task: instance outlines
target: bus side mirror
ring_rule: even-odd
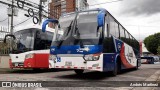
[[[7,34],[4,39],[3,42],[6,43],[6,39],[8,36],[13,37],[14,41],[16,38],[15,36],[11,34]]]
[[[97,15],[97,19],[98,27],[102,27],[104,25],[104,21],[105,13],[103,13],[102,11],[98,13],[100,14]]]
[[[54,19],[48,19],[44,21],[42,25],[42,32],[45,32],[46,31],[46,27],[49,22],[53,23],[57,23],[58,25],[58,20]]]

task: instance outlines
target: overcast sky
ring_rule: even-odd
[[[160,0],[122,0],[118,2],[112,2],[113,1],[118,1],[116,0],[88,0],[89,5],[91,5],[95,6],[90,6],[90,8],[105,8],[121,23],[134,37],[138,40],[142,40],[149,35],[159,32],[160,32],[160,5]],[[15,25],[27,19],[28,18],[23,15],[28,12],[20,10],[19,11],[18,17],[14,17],[14,25]],[[0,21],[5,19],[6,18],[7,18],[7,6],[0,4],[0,10],[1,12],[0,17]],[[24,27],[25,25],[32,24],[32,19],[30,19],[30,20],[23,24],[19,25],[19,27]],[[6,26],[7,28],[7,20],[5,21],[0,23],[1,26]],[[93,4],[101,3],[105,3],[106,2],[111,2],[113,3],[109,3],[98,5],[96,5]],[[38,0],[29,0],[37,3],[40,1]],[[11,0],[0,0],[0,1],[4,1],[7,2]]]

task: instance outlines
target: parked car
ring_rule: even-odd
[[[154,60],[154,62],[159,62],[160,60],[158,56],[152,56]]]
[[[144,56],[146,57],[141,57],[141,63],[144,64],[154,64],[154,58],[151,56]]]

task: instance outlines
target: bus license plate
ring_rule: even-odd
[[[18,66],[18,63],[15,63],[15,66]]]
[[[72,62],[70,62],[66,61],[65,64],[65,66],[72,66]]]

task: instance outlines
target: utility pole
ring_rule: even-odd
[[[41,24],[42,20],[42,0],[40,0],[39,9],[39,26]]]
[[[12,0],[12,7],[11,5],[12,10],[11,21],[11,28],[10,31],[12,35],[13,33],[13,24],[14,12],[14,5],[13,7],[14,3],[14,0]]]
[[[11,11],[12,11],[11,14],[11,23],[10,34],[13,34],[13,27],[14,29],[13,25],[14,13],[14,0],[12,0]],[[10,46],[10,51],[12,51],[13,47],[12,49],[13,42],[12,44],[12,39],[11,37]]]

